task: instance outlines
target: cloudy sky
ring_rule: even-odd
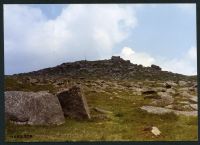
[[[153,64],[159,65],[162,69],[182,74],[191,75],[197,74],[196,35],[196,4],[106,4],[96,5],[92,4],[52,5],[47,5],[4,5],[4,40],[5,46],[4,50],[5,64],[5,74],[11,74],[32,71],[61,64],[61,63],[87,59],[87,60],[108,59],[113,55],[117,55],[136,64],[141,64],[145,66],[149,66]]]

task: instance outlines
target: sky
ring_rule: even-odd
[[[121,56],[123,59],[128,60],[135,64],[141,64],[144,66],[151,66],[151,64],[159,65],[164,70],[187,75],[197,75],[197,69],[196,22],[196,4],[66,4],[68,5],[55,4],[11,5],[4,5],[4,48],[5,70],[6,75],[33,71],[58,65],[65,62],[71,62],[85,59],[90,60],[109,59],[113,56]]]

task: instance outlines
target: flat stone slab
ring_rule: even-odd
[[[105,114],[112,114],[113,112],[106,110],[96,107],[93,108],[93,109],[98,112]]]
[[[143,106],[139,108],[142,108],[140,109],[147,111],[149,113],[155,114],[159,114],[162,115],[160,114],[175,113],[177,115],[193,116],[197,116],[198,114],[198,112],[196,111],[180,111],[166,108],[151,106]]]

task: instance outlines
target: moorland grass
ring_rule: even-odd
[[[197,136],[198,134],[197,117],[178,116],[172,113],[161,115],[150,114],[138,108],[149,103],[149,99],[145,99],[141,96],[133,95],[131,91],[119,91],[116,89],[108,89],[104,92],[86,91],[85,90],[84,94],[88,102],[89,108],[98,107],[102,109],[107,110],[112,112],[112,114],[107,114],[107,119],[101,119],[95,118],[95,115],[101,114],[96,112],[91,109],[92,120],[78,120],[67,118],[64,124],[57,126],[41,126],[19,125],[15,125],[8,122],[6,125],[6,141],[10,142],[17,141],[29,142],[34,141],[34,142],[47,141],[49,142],[54,141],[196,141],[198,137]],[[145,127],[154,126],[158,127],[161,132],[161,135],[157,137],[153,136],[150,131],[144,131]],[[49,90],[53,89],[51,87],[41,86],[37,89],[31,86],[24,86],[22,90],[45,90],[45,89]],[[10,88],[14,88],[19,85],[12,82],[14,80],[9,80],[7,84]],[[32,138],[16,138],[17,135],[32,135]],[[114,96],[117,96],[113,93],[117,91],[117,95],[123,98],[123,99]]]

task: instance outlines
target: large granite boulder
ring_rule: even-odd
[[[8,91],[6,92],[5,93],[5,107],[6,119],[12,121],[17,124],[21,124],[40,125],[48,125],[53,124],[57,125],[61,124],[65,122],[64,115],[61,106],[57,97],[49,93],[44,91],[38,92],[33,92],[13,91]]]
[[[78,119],[91,119],[89,109],[85,98],[81,92],[81,89],[79,87],[75,86],[73,87],[62,91],[57,93],[57,96],[59,100],[63,110],[65,116],[68,117]]]

